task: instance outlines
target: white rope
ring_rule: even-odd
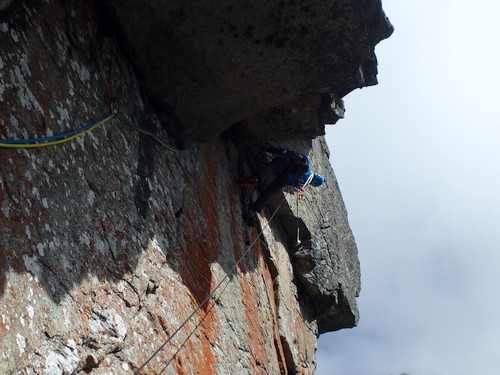
[[[281,207],[282,201],[275,210],[266,224],[266,227],[262,228],[257,237],[248,245],[246,250],[226,275],[188,317],[183,322],[168,338],[148,359],[144,364],[139,367],[133,374],[136,375],[151,362],[151,361],[174,337],[200,309],[214,296],[216,291],[220,288],[222,284],[237,268],[244,258],[250,251],[255,243],[259,240],[264,231],[270,224]],[[163,372],[177,354],[183,347],[201,323],[200,321],[193,331],[174,354],[162,371]],[[218,296],[222,295],[222,293]]]

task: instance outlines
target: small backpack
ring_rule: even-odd
[[[311,174],[310,168],[309,167],[310,163],[308,158],[306,155],[293,151],[287,151],[285,155],[285,166],[290,184],[295,187],[299,187],[305,183]]]

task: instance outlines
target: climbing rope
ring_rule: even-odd
[[[296,213],[296,246],[300,245],[301,244],[300,237],[300,228],[299,209],[299,202],[301,198],[300,197],[300,193],[297,193],[297,197],[296,208],[297,212]]]
[[[109,79],[106,75],[98,43],[96,30],[93,30],[92,35],[93,43],[95,50],[96,58],[101,77],[106,91],[106,95],[108,98],[109,114],[99,119],[84,126],[61,134],[50,136],[30,139],[8,140],[0,139],[0,148],[32,148],[52,146],[67,142],[83,135],[89,132],[111,120],[116,119],[131,128],[150,137],[163,147],[171,151],[178,153],[184,151],[172,146],[162,140],[153,133],[133,123],[124,116],[115,111],[114,106],[116,95],[112,73],[112,65],[109,66]],[[87,15],[90,19],[90,12],[86,7]]]
[[[215,307],[215,301],[207,310],[205,314],[190,333],[185,339],[168,361],[163,368],[159,373],[159,375],[160,375],[167,369],[170,364],[175,358],[177,355],[183,348],[206,318],[214,307]],[[214,300],[216,300],[221,297],[227,287],[230,283],[229,281],[228,281],[220,292],[218,298]]]
[[[110,114],[106,116],[80,128],[64,133],[56,135],[38,138],[14,140],[0,140],[0,147],[9,148],[30,148],[51,146],[66,142],[83,135],[114,118],[116,114]]]
[[[163,147],[169,150],[178,153],[180,153],[184,151],[180,149],[173,146],[169,145],[156,136],[155,134],[147,130],[136,125],[122,115],[118,114],[117,116],[120,121],[126,125],[137,131],[146,135],[152,138],[159,144]]]
[[[153,133],[135,124],[119,113],[111,113],[95,121],[77,129],[56,135],[44,137],[28,139],[10,140],[0,140],[0,147],[5,148],[27,148],[44,147],[56,145],[67,142],[83,135],[93,130],[111,120],[117,119],[129,127],[137,131],[150,137],[163,147],[178,154],[184,151],[168,144],[162,140]]]
[[[269,226],[286,198],[283,199],[273,213],[264,228],[262,228],[257,236],[247,247],[245,251],[223,278],[219,282],[210,293],[208,293],[206,297],[181,324],[153,354],[134,372],[134,375],[138,375],[140,371],[146,367],[165,347],[186,325],[191,319],[208,301],[214,297],[217,291],[222,285],[233,273],[246,256],[251,250],[253,246],[259,239],[262,235],[265,229]],[[199,326],[204,318],[204,316],[188,337],[181,345],[167,363],[162,372],[166,369],[166,367],[170,364],[177,354],[185,345],[189,339]],[[219,298],[225,289],[225,287],[219,295]],[[206,317],[210,309],[205,316]]]

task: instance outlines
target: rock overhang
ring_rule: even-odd
[[[113,128],[98,132],[72,145],[40,152],[18,152],[12,159],[4,152],[0,185],[8,194],[2,195],[2,219],[7,221],[3,238],[13,256],[0,264],[0,271],[9,270],[6,278],[0,275],[0,290],[7,307],[10,293],[21,302],[10,314],[13,322],[26,301],[34,298],[18,289],[34,288],[39,304],[33,308],[38,322],[48,324],[45,331],[31,332],[21,322],[11,323],[30,341],[42,340],[37,352],[44,353],[64,344],[50,339],[69,334],[79,337],[88,327],[84,319],[93,317],[92,312],[79,309],[103,303],[113,316],[140,316],[145,309],[166,300],[175,302],[167,315],[155,310],[162,324],[149,323],[161,332],[168,325],[170,331],[176,328],[174,317],[190,311],[178,310],[179,306],[189,309],[191,296],[200,299],[218,269],[212,253],[199,255],[205,263],[192,262],[193,251],[203,249],[206,231],[212,229],[198,212],[200,206],[210,218],[216,208],[223,219],[219,234],[231,243],[220,249],[227,258],[220,264],[229,264],[236,252],[230,245],[240,243],[226,237],[241,230],[237,192],[228,171],[234,168],[235,145],[223,137],[215,137],[225,126],[218,122],[198,130],[207,142],[193,147],[180,158],[158,153],[151,142],[125,131],[115,138]],[[8,119],[3,130],[8,135],[22,136],[25,130],[37,134],[45,126],[53,132],[94,117],[107,106],[97,62],[88,57],[95,53],[82,7],[87,3],[70,0],[38,2],[3,1],[8,11],[0,15],[7,18],[12,8],[20,21],[27,19],[26,9],[32,13],[26,24],[12,22],[0,29],[6,34],[5,45],[14,52],[3,54],[3,72],[15,72],[18,65],[25,81],[7,81],[11,74],[4,74],[7,91],[0,106],[20,119],[21,129]],[[357,322],[356,296],[359,291],[359,266],[354,242],[335,178],[324,171],[330,167],[324,139],[318,137],[314,141],[290,142],[284,146],[309,153],[315,169],[327,174],[327,188],[307,193],[314,209],[300,211],[301,230],[310,240],[302,254],[291,252],[295,278],[282,287],[297,285],[306,313],[310,309],[313,315],[302,316],[314,334],[352,326]],[[322,116],[332,107],[328,100],[344,95],[306,91],[297,96],[289,94],[287,101],[269,108],[240,113],[237,117],[248,116],[231,129],[242,136],[242,128],[251,133],[247,140],[270,139],[277,142],[286,139],[310,139],[324,130]],[[117,48],[113,35],[104,40],[104,59],[114,64],[118,106],[139,121],[161,132],[156,115],[164,113],[164,122],[172,133],[184,126],[173,106],[165,106],[156,96],[145,97],[139,83],[150,93],[154,92],[137,64],[135,72],[120,52],[125,51],[132,57],[133,50]],[[128,335],[121,334],[102,345],[110,359],[126,340],[135,353],[127,352],[130,363],[138,363],[147,353]],[[82,363],[103,348],[87,346],[85,339],[77,344]],[[15,99],[26,87],[40,103],[33,102],[31,110]],[[51,326],[51,322],[63,322],[61,305],[69,310],[72,318],[70,327]],[[183,5],[179,2],[164,2],[181,18]],[[186,242],[196,235],[199,248],[188,251]],[[290,214],[294,212],[295,196],[290,196],[288,202]],[[174,294],[159,286],[175,282]],[[229,294],[224,303],[237,305],[238,299]],[[28,202],[33,211],[26,211],[16,202]],[[104,324],[99,330],[100,339],[108,337]],[[295,330],[291,330],[285,341],[294,343]],[[199,180],[218,185],[217,193]],[[135,331],[133,322],[125,319],[129,332]],[[38,353],[35,361],[22,357],[23,364],[41,360]],[[156,112],[148,105],[151,98],[156,101]],[[46,305],[57,319],[42,311]],[[152,334],[147,340],[157,343],[159,338]],[[170,181],[183,180],[170,190]],[[65,113],[64,121],[51,115]],[[185,138],[184,142],[198,142],[198,138]],[[68,92],[73,92],[79,100],[72,100]],[[239,316],[239,323],[244,327],[245,317]],[[60,150],[65,150],[67,158],[61,158]],[[227,230],[229,222],[238,230]],[[52,99],[45,101],[48,88]],[[226,204],[212,204],[214,198]],[[220,267],[221,277],[228,269]],[[150,276],[142,279],[140,270]],[[287,255],[286,249],[274,254]],[[252,274],[241,272],[243,278]],[[20,357],[12,356],[15,363]]]
[[[375,45],[392,34],[393,28],[384,13],[380,0],[361,0],[342,1],[320,0],[309,1],[281,0],[245,2],[200,0],[193,2],[163,1],[106,0],[107,8],[121,31],[122,44],[143,78],[143,82],[158,110],[163,113],[164,125],[185,145],[207,140],[236,124],[247,121],[247,127],[257,129],[251,134],[258,139],[263,128],[258,120],[264,118],[274,124],[273,133],[264,136],[279,139],[292,135],[297,139],[310,139],[324,133],[323,125],[332,114],[325,105],[325,95],[334,95],[340,98],[355,89],[376,84],[377,62],[374,52]],[[282,117],[274,115],[280,111],[293,112],[297,101],[308,102],[309,127],[300,127],[305,121],[290,121],[292,128],[281,125]]]

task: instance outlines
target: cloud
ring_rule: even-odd
[[[327,130],[331,159],[349,213],[350,223],[358,244],[362,276],[362,290],[358,300],[361,316],[359,326],[350,330],[323,335],[318,342],[318,375],[383,375],[407,373],[414,375],[441,375],[496,374],[500,365],[499,325],[500,303],[496,297],[498,293],[500,260],[500,169],[500,109],[496,91],[500,84],[500,70],[496,66],[500,56],[498,46],[500,3],[488,0],[478,0],[473,7],[469,2],[451,0],[408,2],[384,0],[384,8],[396,29],[392,37],[377,46],[380,85],[353,92],[346,97],[346,118]]]

